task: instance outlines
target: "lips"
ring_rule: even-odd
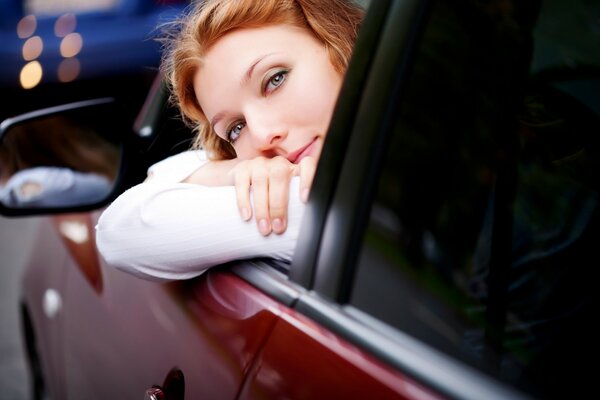
[[[287,158],[291,163],[298,164],[304,157],[311,156],[316,145],[317,138],[315,138],[305,146],[293,152],[288,154]]]

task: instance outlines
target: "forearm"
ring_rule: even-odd
[[[199,275],[212,266],[237,259],[244,259],[256,257],[268,257],[290,261],[295,247],[304,206],[299,199],[298,188],[298,179],[293,179],[290,189],[289,220],[285,234],[265,237],[258,232],[254,223],[241,221],[237,211],[234,186],[211,187],[181,183],[171,184],[147,182],[139,185],[122,194],[100,217],[97,227],[97,244],[100,252],[108,264],[143,278],[165,280],[186,279]]]

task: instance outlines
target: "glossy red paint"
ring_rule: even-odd
[[[397,371],[383,364],[372,356],[293,310],[286,310],[277,324],[250,377],[241,394],[241,399],[289,398],[298,399],[392,399],[428,400],[440,398]]]
[[[103,285],[98,253],[96,248],[94,224],[89,213],[80,213],[78,214],[69,214],[59,215],[52,218],[54,224],[58,234],[77,266],[90,284],[99,294],[102,290]]]
[[[26,279],[28,309],[38,311],[36,331],[45,333],[38,342],[51,393],[60,398],[100,399],[113,397],[128,398],[140,397],[153,386],[162,386],[173,371],[180,371],[185,380],[185,398],[208,397],[212,399],[253,398],[375,398],[431,399],[436,397],[406,377],[302,315],[276,301],[226,269],[214,269],[198,279],[180,282],[160,283],[141,280],[107,266],[99,258],[93,242],[93,228],[100,212],[89,214],[71,214],[45,219],[40,225],[40,243],[49,248],[40,248],[31,260]],[[50,317],[39,312],[43,307],[37,306],[49,288],[59,293],[62,303],[57,315]]]
[[[99,259],[94,247],[83,240],[99,214],[66,215],[41,224],[42,235],[56,238],[49,258],[35,257],[29,270],[37,272],[36,280],[40,283],[39,297],[49,285],[60,293],[63,303],[57,317],[38,316],[34,319],[45,323],[37,328],[45,332],[41,354],[53,355],[44,363],[53,376],[49,381],[53,382],[52,393],[67,398],[103,399],[117,394],[124,399],[140,397],[153,386],[161,387],[173,371],[180,371],[185,381],[185,398],[231,399],[280,398],[356,398],[433,399],[438,397],[365,352],[307,318],[273,299],[226,269],[213,269],[200,278],[184,282],[158,283],[137,279],[107,266]],[[53,271],[46,263],[61,260],[62,267]],[[104,282],[100,291],[96,282]],[[60,283],[50,285],[57,278]]]
[[[88,278],[85,266],[79,265],[80,253],[77,257],[67,256],[67,278],[63,309],[64,318],[61,347],[63,351],[65,387],[59,390],[69,398],[113,398],[117,393],[119,398],[141,398],[152,385],[161,386],[172,370],[176,369],[182,372],[185,379],[186,398],[230,399],[235,398],[247,372],[281,312],[279,304],[230,272],[215,270],[195,280],[176,283],[157,283],[137,279],[100,263],[104,289],[100,293]],[[70,252],[70,245],[63,242],[64,251]]]
[[[52,222],[51,218],[42,218],[38,225],[38,230],[34,241],[35,249],[29,256],[29,260],[23,276],[23,295],[21,299],[23,310],[27,323],[31,324],[34,336],[33,343],[28,343],[28,346],[35,346],[39,359],[40,366],[44,372],[44,378],[49,392],[56,398],[64,398],[64,370],[61,333],[65,316],[60,308],[56,314],[49,316],[44,307],[44,300],[49,290],[64,299],[67,267],[65,261],[68,256]]]

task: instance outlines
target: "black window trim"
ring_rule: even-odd
[[[348,300],[353,279],[355,261],[358,255],[357,237],[362,235],[370,207],[370,199],[374,192],[379,169],[396,111],[409,76],[414,54],[419,42],[421,32],[425,27],[433,0],[426,1],[412,0],[398,0],[392,5],[354,123],[346,156],[325,222],[317,262],[313,289],[322,295],[342,303]]]
[[[254,260],[235,261],[230,264],[230,270],[236,275],[245,281],[249,283],[265,294],[284,305],[291,308],[294,307],[301,293],[305,292],[304,288],[289,280],[285,273],[281,271],[277,264],[277,260],[272,260],[252,259]]]
[[[384,23],[388,17],[393,0],[379,0],[371,2],[361,27],[355,47],[335,109],[320,159],[303,220],[290,270],[290,280],[304,287],[309,288],[313,285],[316,261],[318,256],[323,229],[334,191],[338,181],[346,154],[349,138],[355,120],[364,90],[383,29]]]

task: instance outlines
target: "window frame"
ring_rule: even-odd
[[[361,30],[333,117],[320,161],[288,276],[272,266],[270,261],[245,261],[233,263],[232,272],[255,287],[351,343],[365,350],[388,365],[449,398],[474,399],[528,398],[516,390],[435,349],[346,303],[349,298],[354,274],[354,266],[358,251],[356,244],[366,225],[388,131],[408,78],[421,31],[427,22],[430,8],[434,0],[379,0],[371,4]]]
[[[389,129],[408,79],[421,32],[426,25],[433,1],[393,0],[385,2],[373,2],[365,21],[331,125],[315,179],[308,208],[304,218],[298,245],[291,267],[290,281],[308,290],[299,290],[293,308],[351,343],[364,349],[391,366],[444,395],[452,398],[479,399],[528,398],[516,390],[384,323],[348,304],[359,248],[358,243],[366,225]],[[369,64],[363,57],[372,59]]]
[[[394,0],[378,0],[371,3],[362,24],[354,51],[348,67],[320,158],[311,191],[307,208],[305,212],[289,274],[290,280],[306,288],[313,288],[317,261],[322,243],[322,236],[335,189],[339,181],[344,163],[348,158],[347,149],[351,139],[349,133],[354,131],[356,116],[359,112],[368,85],[369,75],[374,63],[387,18]],[[414,0],[408,2],[414,4]]]

